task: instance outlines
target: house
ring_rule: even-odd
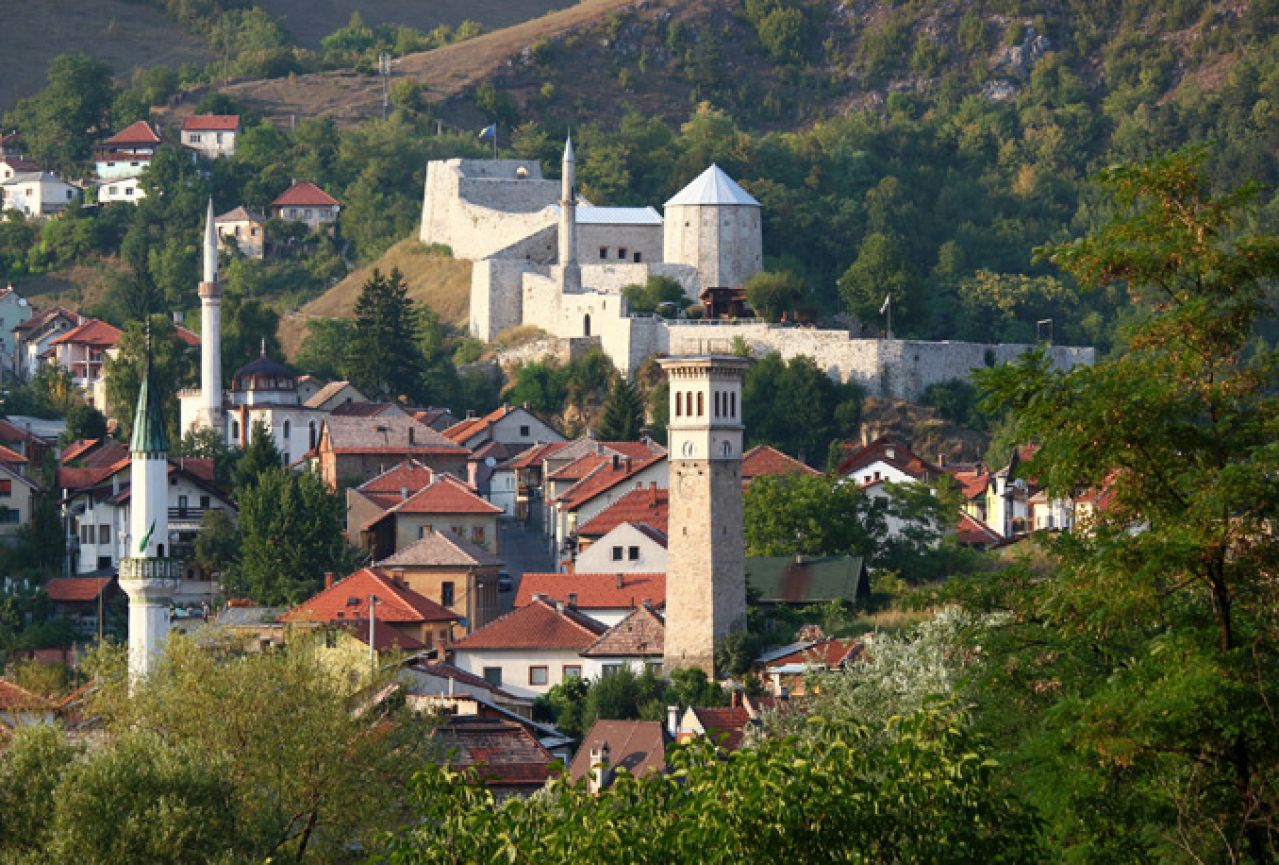
[[[240,117],[236,115],[190,115],[184,119],[180,132],[180,142],[183,146],[195,151],[206,158],[213,159],[222,156],[235,155],[236,141],[241,129]]]
[[[625,455],[613,454],[585,457],[547,476],[552,485],[568,481],[567,487],[547,501],[554,511],[552,520],[554,548],[570,559],[575,548],[577,526],[585,523],[628,493],[635,486],[653,484],[663,488],[668,487],[669,467],[665,455],[649,455],[640,461]]]
[[[742,459],[742,479],[744,489],[754,478],[765,475],[775,476],[796,475],[804,475],[819,476],[821,473],[802,462],[768,445],[758,445],[744,452]]]
[[[220,251],[234,247],[247,258],[264,259],[266,247],[266,222],[264,218],[254,214],[241,205],[215,218],[215,224]]]
[[[626,667],[638,674],[649,668],[660,675],[665,644],[665,619],[650,603],[642,602],[619,622],[611,627],[591,645],[581,652],[581,656],[598,664],[599,675],[607,675]]]
[[[585,678],[588,674],[588,664],[579,654],[592,645],[607,629],[602,623],[562,602],[539,596],[458,641],[453,647],[454,665],[519,697],[535,698],[569,678]]]
[[[353,543],[361,546],[365,541],[359,530],[431,483],[436,474],[430,468],[416,460],[411,459],[400,462],[357,486],[346,489],[348,539]]]
[[[429,407],[425,409],[414,409],[410,413],[415,420],[437,431],[441,432],[457,423],[458,419],[446,408]]]
[[[470,416],[446,429],[443,434],[449,439],[470,449],[474,449],[485,443],[494,442],[526,448],[538,443],[561,442],[565,440],[560,432],[528,410],[527,406],[512,406],[505,404],[492,412],[481,417]]]
[[[1028,498],[1029,522],[1032,531],[1070,531],[1073,527],[1075,506],[1070,498],[1051,497],[1046,489],[1040,489]]]
[[[11,732],[21,726],[53,724],[57,715],[56,706],[52,701],[31,692],[0,676],[0,730],[6,729]]]
[[[771,693],[776,696],[797,696],[805,693],[805,676],[812,672],[842,669],[863,653],[865,647],[861,642],[850,639],[825,638],[818,640],[807,640],[780,647],[759,657],[756,661],[757,666],[770,685]]]
[[[642,778],[653,773],[661,773],[666,771],[665,751],[670,739],[661,721],[607,720],[600,719],[595,722],[584,737],[568,769],[570,778],[574,783],[587,777],[592,790],[597,791],[611,785],[618,769],[625,769],[631,777]]]
[[[485,715],[483,707],[490,706],[531,719],[533,702],[526,698],[519,698],[483,679],[446,662],[415,659],[404,666],[397,678],[405,684],[408,705],[416,711],[430,711],[436,714]]]
[[[457,614],[460,633],[467,634],[484,626],[497,617],[500,608],[498,578],[503,562],[487,550],[451,532],[429,531],[421,538],[376,564],[410,588]]]
[[[625,523],[635,527],[645,526],[664,537],[667,531],[669,508],[669,491],[651,482],[646,486],[636,486],[608,507],[578,526],[577,535],[578,563],[583,553],[602,538]],[[579,564],[578,569],[585,570],[585,566]],[[666,568],[653,568],[662,571]]]
[[[343,407],[358,406],[367,406],[376,407],[376,411],[366,413],[361,416],[373,416],[383,414],[386,406],[391,406],[402,413],[403,411],[388,403],[371,403],[353,384],[345,380],[336,380],[323,385],[314,394],[302,401],[306,406],[328,412],[333,412]],[[350,416],[359,416],[353,412]]]
[[[697,737],[705,737],[719,749],[726,751],[735,751],[742,747],[747,729],[755,723],[749,711],[743,705],[735,705],[728,707],[688,707],[679,720],[677,741],[684,742]]]
[[[117,347],[123,332],[107,322],[96,319],[87,319],[77,326],[57,336],[50,341],[46,356],[69,373],[73,382],[90,404],[105,412],[105,361],[108,351]]]
[[[324,421],[315,456],[320,476],[335,490],[359,484],[404,460],[416,460],[436,472],[449,473],[456,477],[464,476],[469,452],[432,429],[406,416],[385,415],[369,418],[330,415]]]
[[[430,482],[362,525],[348,527],[348,532],[358,531],[360,545],[377,558],[383,558],[405,548],[433,531],[448,532],[486,550],[498,553],[497,518],[502,510],[476,495],[461,481],[445,473],[433,472]]]
[[[518,502],[517,473],[514,464],[526,448],[519,448],[495,442],[491,442],[480,447],[468,462],[471,482],[480,494],[502,509],[504,516],[511,518],[516,518]]]
[[[19,381],[30,381],[45,359],[52,340],[82,324],[85,320],[80,314],[61,306],[53,306],[33,313],[30,318],[12,326],[13,338],[13,355],[12,368]]]
[[[26,458],[28,465],[41,465],[48,453],[54,449],[56,439],[47,438],[32,431],[29,425],[21,426],[15,422],[20,419],[15,417],[11,419],[0,418],[0,445]]]
[[[0,184],[0,209],[18,211],[29,217],[45,217],[60,213],[73,205],[80,199],[81,188],[47,171],[16,172],[12,177]]]
[[[285,626],[278,619],[287,612],[287,608],[258,606],[247,599],[229,599],[213,620],[214,627],[227,635],[231,643],[242,651],[263,651],[285,644]]]
[[[336,583],[326,574],[326,588],[280,617],[280,621],[304,628],[327,627],[352,628],[367,634],[371,608],[375,632],[387,628],[382,638],[389,645],[395,642],[397,634],[409,639],[414,649],[443,648],[451,642],[453,624],[459,619],[452,611],[414,591],[388,571],[374,567],[365,567]]]
[[[90,635],[98,633],[100,628],[105,626],[105,608],[122,593],[114,576],[96,577],[61,577],[50,579],[43,588],[52,606],[54,617],[69,621],[77,634]]]
[[[566,603],[570,608],[590,616],[594,620],[610,627],[619,623],[641,605],[646,603],[656,608],[663,607],[666,599],[666,578],[664,573],[633,574],[617,573],[542,573],[530,572],[522,576],[514,604],[518,608],[533,604],[540,596]]]
[[[966,512],[961,512],[954,528],[955,541],[962,546],[980,550],[985,550],[1003,543],[1004,539],[996,532],[983,522]]]
[[[573,569],[588,573],[665,573],[667,566],[667,535],[645,523],[638,524],[622,523],[612,529],[583,551],[576,553]]]
[[[94,155],[97,177],[106,180],[137,176],[148,167],[156,151],[164,141],[156,130],[148,121],[138,120],[96,145]]]
[[[0,156],[0,183],[4,183],[13,178],[16,174],[23,173],[39,172],[41,170],[39,164],[29,159],[16,155],[6,155]]]
[[[523,457],[517,464],[517,485],[522,496],[525,483],[531,485],[528,501],[541,501],[540,513],[529,518],[538,521],[548,538],[555,535],[555,499],[583,477],[595,463],[580,462],[588,457],[628,457],[634,462],[646,462],[656,455],[665,455],[665,449],[651,440],[636,442],[601,442],[587,435],[571,442],[553,443],[543,447],[532,458],[536,463],[521,471],[519,465],[524,462]]]
[[[954,479],[960,490],[964,502],[963,509],[965,513],[979,521],[985,521],[987,508],[987,494],[991,479],[991,474],[984,464],[965,465],[948,463],[942,467]]]
[[[541,789],[552,776],[556,757],[542,745],[528,727],[513,721],[474,716],[455,715],[448,718],[433,734],[449,766],[474,769],[477,776],[498,800],[518,796],[529,796]]]
[[[11,283],[0,289],[0,352],[3,352],[3,358],[14,358],[16,341],[14,334],[16,329],[31,319],[33,311],[27,300],[16,292]],[[17,369],[11,365],[7,372],[13,375]]]
[[[870,596],[870,586],[867,568],[862,557],[844,556],[812,557],[798,555],[769,557],[746,557],[745,564],[747,585],[758,597],[760,603],[803,605],[836,601],[849,604],[864,603]]]
[[[139,176],[130,176],[98,181],[95,185],[97,200],[99,204],[107,204],[119,202],[134,203],[146,197],[146,193]]]
[[[849,478],[862,487],[881,480],[893,483],[906,483],[935,480],[945,472],[942,468],[916,455],[904,440],[892,434],[886,434],[847,454],[840,462],[837,468],[838,475]]]
[[[531,519],[537,526],[541,526],[545,512],[543,500],[543,471],[545,458],[569,445],[565,442],[536,443],[511,460],[505,468],[514,474],[515,493],[515,504],[514,517],[522,522],[528,523]]]
[[[1031,459],[1039,448],[1035,445],[1025,445],[1014,448],[1007,466],[991,474],[986,493],[986,524],[1005,538],[1015,537],[1024,534],[1033,528],[1029,500],[1038,488],[1033,479],[1027,477],[1022,465]]]
[[[293,222],[300,222],[306,224],[312,232],[335,226],[340,208],[340,203],[310,181],[295,181],[291,187],[277,197],[269,206],[269,213],[271,217]]]
[[[29,526],[36,497],[41,491],[40,486],[26,476],[26,457],[0,445],[0,542],[13,542],[24,526]]]

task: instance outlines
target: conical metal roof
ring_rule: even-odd
[[[131,452],[151,455],[156,454],[168,454],[169,444],[164,423],[162,405],[162,393],[151,382],[151,358],[150,333],[148,328],[145,365],[134,417],[130,447]]]
[[[739,205],[759,207],[761,204],[714,163],[700,175],[674,196],[666,202],[665,207],[687,205]]]

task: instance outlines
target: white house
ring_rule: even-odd
[[[272,217],[288,221],[305,223],[313,232],[335,225],[341,207],[340,203],[310,181],[296,181],[293,185],[269,204],[269,212]]]
[[[138,175],[148,167],[156,151],[164,141],[152,125],[144,120],[138,120],[95,146],[94,160],[97,176],[102,179],[124,178]]]
[[[132,176],[101,181],[96,185],[98,202],[102,204],[120,202],[135,203],[145,197],[147,197],[139,176]]]
[[[109,351],[118,345],[122,332],[107,322],[96,319],[87,319],[81,324],[57,336],[50,341],[46,355],[52,354],[51,359],[68,372],[76,386],[90,403],[102,411],[107,411],[104,398],[105,376],[105,362]]]
[[[555,550],[564,550],[579,525],[584,524],[630,492],[634,487],[655,484],[657,488],[667,489],[669,485],[669,466],[665,454],[639,461],[617,454],[610,456],[586,457],[552,475],[552,481],[574,466],[583,472],[580,479],[548,501],[553,509]]]
[[[31,160],[17,156],[5,155],[0,157],[0,183],[6,182],[19,173],[40,172],[39,164]]]
[[[20,381],[29,381],[44,361],[53,340],[83,323],[84,318],[77,313],[62,306],[54,306],[42,310],[11,327],[13,335],[13,372]]]
[[[667,567],[667,540],[666,535],[646,524],[622,523],[610,530],[577,555],[574,562],[575,571],[586,573],[650,574],[657,573],[665,574]]]
[[[0,184],[0,204],[4,209],[15,210],[32,217],[49,216],[63,211],[78,201],[81,193],[80,188],[46,171],[15,173],[10,179]]]
[[[233,244],[245,257],[261,259],[265,256],[265,220],[247,210],[242,205],[215,218],[219,247],[225,249]]]
[[[193,150],[210,159],[234,154],[236,147],[236,140],[241,128],[239,115],[190,115],[184,119],[180,132],[180,142],[183,146]]]
[[[507,404],[482,417],[469,416],[443,431],[446,438],[473,450],[489,442],[495,442],[510,446],[527,447],[537,443],[565,441],[565,437],[557,430],[524,407]]]

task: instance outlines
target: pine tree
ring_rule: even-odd
[[[603,414],[597,433],[600,439],[606,441],[638,441],[644,428],[644,403],[634,386],[625,376],[618,376],[603,407]]]
[[[398,268],[385,275],[376,269],[363,287],[355,308],[355,320],[348,345],[345,369],[346,377],[370,398],[415,401],[423,401],[425,362],[419,341],[420,315],[407,295],[407,285]]]
[[[274,442],[272,434],[264,421],[259,419],[253,422],[248,445],[232,470],[233,483],[238,493],[254,485],[262,473],[280,467],[282,463],[282,457]]]

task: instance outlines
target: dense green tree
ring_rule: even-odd
[[[345,362],[346,377],[369,398],[419,402],[423,394],[425,365],[419,345],[420,325],[418,310],[407,295],[407,286],[398,268],[385,276],[375,269],[362,288],[355,307],[355,320],[352,326]]]
[[[679,311],[690,305],[691,301],[680,282],[668,277],[654,274],[642,285],[629,285],[622,290],[631,312],[642,313],[658,313],[665,317],[675,317]]]
[[[209,427],[188,430],[176,446],[174,452],[175,456],[193,457],[209,459],[213,462],[215,476],[218,482],[225,485],[231,485],[233,469],[242,454],[239,450],[228,445],[222,432]]]
[[[982,603],[1015,613],[981,639],[997,658],[981,691],[1006,728],[1015,716],[1025,740],[1014,743],[1027,787],[1050,819],[1052,841],[1065,856],[1083,861],[1267,862],[1279,855],[1278,730],[1273,713],[1279,669],[1271,578],[1279,553],[1272,530],[1279,508],[1273,473],[1279,414],[1274,385],[1279,375],[1279,353],[1254,338],[1258,324],[1274,313],[1272,283],[1279,274],[1279,238],[1252,229],[1244,216],[1256,188],[1211,194],[1201,170],[1204,151],[1191,151],[1104,172],[1101,179],[1115,206],[1114,220],[1082,240],[1050,248],[1046,254],[1092,292],[1118,282],[1144,313],[1126,334],[1126,350],[1091,367],[1054,373],[1038,355],[982,376],[993,400],[1013,408],[1017,439],[1042,445],[1027,469],[1055,496],[1105,489],[1110,500],[1071,535],[1043,541],[1058,563],[1055,572],[1033,581],[1016,571],[981,593]]]
[[[94,139],[103,135],[111,122],[110,113],[114,96],[114,86],[110,67],[102,61],[83,54],[64,54],[53,58],[47,71],[48,84],[36,95],[20,101],[6,120],[7,125],[21,128],[26,146],[32,155],[49,168],[72,177],[90,161]]]
[[[861,389],[855,384],[838,384],[819,368],[814,359],[799,355],[785,362],[778,353],[772,352],[754,363],[746,373],[742,395],[744,424],[749,445],[768,444],[802,460],[815,461],[825,457],[833,440],[855,435],[860,417]]]
[[[618,376],[603,407],[603,413],[596,431],[597,438],[606,441],[638,441],[645,428],[644,404],[633,383],[624,376]]]
[[[891,299],[894,332],[910,333],[921,329],[925,316],[916,296],[916,278],[899,243],[891,237],[881,233],[873,233],[863,239],[856,259],[839,279],[840,294],[848,310],[865,326],[881,330],[880,322],[886,320],[879,311],[887,298]]]
[[[306,322],[307,334],[294,359],[294,365],[300,372],[313,375],[323,380],[335,380],[341,378],[341,367],[346,356],[352,326],[351,322],[341,319],[313,319]]]
[[[151,385],[163,395],[162,410],[171,442],[178,442],[180,419],[177,392],[194,378],[195,351],[178,336],[175,325],[166,315],[155,315],[150,318],[151,366]],[[108,405],[124,436],[129,436],[147,354],[147,326],[140,320],[126,325],[119,343],[119,352],[105,361],[106,389]]]
[[[239,493],[239,524],[243,539],[238,570],[239,582],[227,590],[245,593],[262,605],[296,604],[322,587],[324,572],[348,573],[354,565],[353,553],[343,537],[344,503],[316,474],[280,468],[263,472],[254,484]]]
[[[107,418],[98,410],[92,406],[84,404],[72,406],[66,415],[66,430],[64,434],[65,441],[72,442],[81,439],[93,439],[105,437],[107,433]]]
[[[263,474],[281,468],[283,460],[280,452],[276,446],[272,432],[263,419],[253,420],[249,433],[248,444],[235,462],[232,472],[232,480],[238,495],[254,485]]]
[[[868,555],[876,548],[885,528],[883,508],[864,494],[855,484],[834,477],[802,474],[779,476],[764,476],[752,480],[744,499],[744,523],[747,554],[753,556],[812,555]]]
[[[17,862],[36,855],[47,843],[50,833],[50,807],[66,769],[79,754],[78,749],[69,744],[59,728],[42,725],[19,725],[4,752],[0,754],[0,856]]]
[[[787,316],[792,317],[807,305],[807,289],[801,277],[792,271],[762,271],[748,278],[744,285],[747,300],[756,315],[770,321],[778,321]]]
[[[277,335],[279,324],[279,314],[259,299],[228,294],[222,303],[222,353],[224,378],[228,379],[238,369],[264,353],[268,356],[279,358],[282,354]]]

